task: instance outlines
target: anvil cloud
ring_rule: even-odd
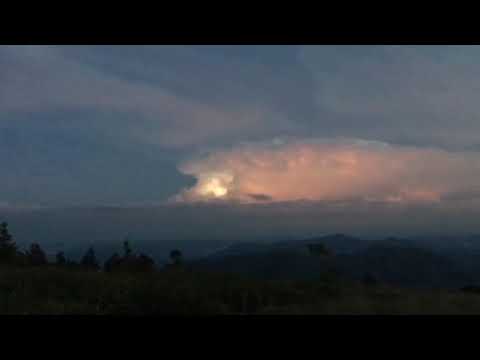
[[[473,152],[453,152],[432,148],[398,146],[379,142],[354,139],[327,140],[323,139],[291,139],[268,142],[245,144],[231,148],[213,151],[204,156],[191,159],[179,166],[179,170],[184,174],[193,176],[197,181],[193,187],[185,189],[175,197],[175,201],[186,202],[209,201],[259,202],[310,201],[358,201],[396,203],[400,204],[421,203],[437,203],[447,201],[477,192],[477,180],[480,176],[480,154]]]

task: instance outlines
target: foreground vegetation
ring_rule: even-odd
[[[28,251],[22,252],[18,250],[5,222],[0,227],[0,314],[36,314],[167,315],[268,314],[480,314],[480,289],[473,287],[453,291],[439,290],[411,290],[394,288],[379,284],[373,277],[367,277],[361,282],[348,281],[331,274],[319,274],[317,279],[306,281],[264,280],[248,278],[219,272],[209,272],[190,267],[183,262],[181,251],[173,250],[170,255],[171,263],[162,268],[156,267],[153,260],[146,255],[134,253],[126,241],[123,255],[113,254],[102,266],[97,262],[93,248],[89,248],[79,262],[66,259],[63,253],[58,253],[55,262],[49,262],[39,244],[32,244]]]
[[[418,291],[390,288],[384,286],[349,283],[329,278],[306,282],[264,281],[241,278],[233,275],[193,271],[183,268],[171,268],[151,273],[109,273],[76,269],[62,269],[51,266],[22,268],[0,267],[0,314],[80,314],[179,315],[244,314],[474,314],[480,314],[480,295],[455,291]]]

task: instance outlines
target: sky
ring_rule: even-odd
[[[322,211],[333,211],[338,228],[352,225],[350,214],[361,209],[369,226],[386,225],[382,213],[398,219],[398,211],[408,214],[420,212],[426,228],[439,226],[439,212],[451,212],[455,228],[479,232],[472,217],[480,206],[480,123],[478,107],[480,96],[480,48],[476,46],[93,46],[2,46],[0,50],[0,152],[3,162],[0,178],[0,207],[4,209],[26,209],[112,206],[126,208],[149,206],[183,207],[208,209],[225,206],[233,218],[239,218],[234,211],[281,213],[294,225],[307,220],[314,223]]]

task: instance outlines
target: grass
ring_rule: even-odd
[[[79,269],[68,269],[46,266],[37,268],[20,267],[16,268],[0,267],[0,314],[93,314],[154,315],[273,314],[480,314],[480,295],[448,290],[417,290],[401,289],[383,286],[368,286],[331,279],[312,281],[265,281],[242,278],[238,276],[218,273],[195,272],[184,269],[174,269],[140,274],[95,272]]]

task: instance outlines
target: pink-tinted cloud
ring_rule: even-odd
[[[357,200],[373,202],[404,203],[435,203],[440,202],[458,193],[466,193],[478,190],[476,185],[480,175],[480,153],[455,153],[438,149],[395,146],[389,144],[351,139],[337,140],[297,140],[243,145],[226,150],[214,151],[203,157],[192,159],[179,167],[182,172],[196,178],[197,182],[193,187],[186,189],[176,196],[174,200],[187,202],[204,201],[269,202],[308,200],[315,201],[348,201]]]

